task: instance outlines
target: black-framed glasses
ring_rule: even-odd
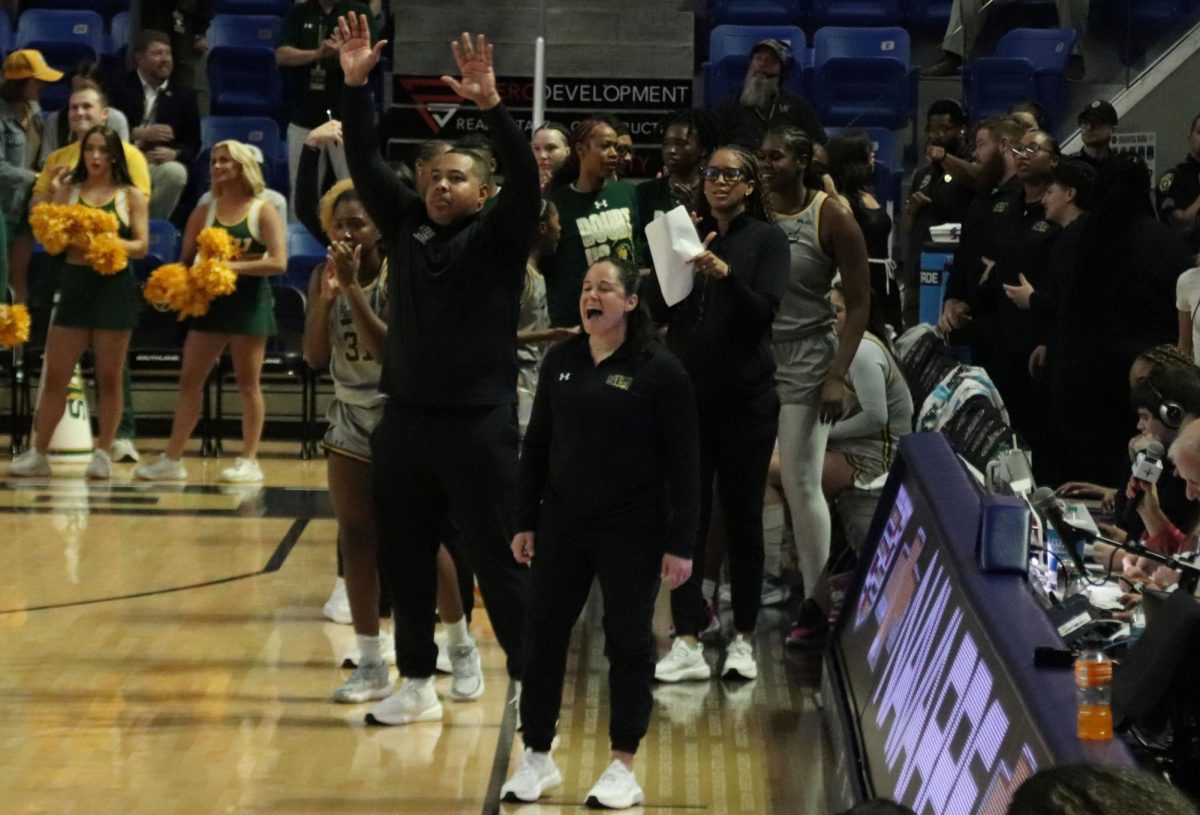
[[[736,183],[746,178],[746,173],[743,169],[735,167],[722,167],[714,165],[710,165],[701,170],[701,176],[706,181],[712,182],[723,177],[727,182]]]

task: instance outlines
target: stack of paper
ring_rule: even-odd
[[[678,206],[655,219],[646,226],[645,233],[664,300],[668,306],[673,306],[687,297],[693,289],[694,271],[691,259],[702,253],[704,249],[690,216],[684,206]]]

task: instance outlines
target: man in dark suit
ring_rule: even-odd
[[[169,219],[178,204],[187,182],[189,165],[199,150],[200,136],[199,113],[195,94],[191,89],[173,84],[170,79],[173,66],[173,57],[169,38],[164,32],[144,29],[134,40],[135,70],[113,84],[112,103],[125,113],[131,126],[131,140],[145,155],[149,164],[152,190],[149,205],[149,216],[155,219]]]

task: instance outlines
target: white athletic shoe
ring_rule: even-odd
[[[365,718],[366,723],[376,725],[400,725],[430,721],[440,721],[443,716],[443,707],[430,679],[418,680],[404,678],[399,689],[370,709]]]
[[[435,633],[434,639],[438,649],[437,659],[435,669],[437,673],[446,674],[452,674],[452,664],[448,642],[448,637],[444,631],[439,631]]]
[[[140,461],[140,456],[131,439],[117,438],[114,441],[110,451],[113,462],[131,462],[136,463]]]
[[[32,447],[16,457],[8,466],[8,475],[15,477],[49,477],[52,473],[47,455]]]
[[[479,652],[473,640],[467,644],[456,646],[450,649],[451,653],[452,671],[451,696],[455,701],[470,701],[478,698],[484,693],[484,680]]]
[[[395,639],[391,632],[381,630],[379,637],[381,655],[385,663],[390,666],[396,666]],[[356,668],[361,662],[361,653],[357,644],[343,655],[340,665],[344,668]]]
[[[588,807],[593,808],[625,809],[644,803],[644,793],[638,784],[634,773],[619,760],[614,760],[604,772],[596,783],[588,793],[585,802]]]
[[[168,458],[164,452],[147,463],[140,464],[134,468],[133,475],[138,479],[150,481],[178,481],[187,479],[187,471],[180,460]]]
[[[255,459],[249,459],[241,457],[237,457],[233,466],[222,470],[219,476],[220,481],[228,483],[255,483],[263,481],[263,474],[259,465]]]
[[[560,786],[563,780],[561,774],[549,753],[538,753],[526,748],[516,770],[511,778],[503,784],[501,791],[501,800],[511,802],[518,801],[528,803],[536,802],[545,793]]]
[[[393,683],[389,677],[389,670],[386,662],[359,666],[344,684],[335,690],[332,695],[332,701],[340,703],[354,704],[387,698],[393,691]]]
[[[346,586],[344,578],[338,577],[329,597],[323,607],[323,613],[326,618],[335,623],[345,625],[349,625],[353,623]]]
[[[754,658],[752,645],[749,639],[743,635],[736,635],[728,645],[722,677],[726,679],[737,679],[752,680],[756,678],[758,674],[756,662]]]
[[[112,460],[109,453],[100,449],[95,449],[92,457],[85,471],[85,477],[89,479],[107,480],[112,478]]]
[[[655,669],[655,680],[662,682],[701,681],[711,678],[711,669],[705,659],[702,645],[690,646],[681,638],[676,638],[668,654],[657,663]]]

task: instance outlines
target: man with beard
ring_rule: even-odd
[[[752,50],[744,86],[739,96],[732,96],[722,102],[716,111],[723,143],[734,143],[753,151],[757,151],[767,131],[773,128],[788,125],[802,128],[815,145],[824,145],[828,139],[816,111],[809,101],[782,88],[782,78],[788,70],[794,67],[791,47],[780,39],[764,39],[756,44]],[[817,158],[823,158],[819,149]]]
[[[919,272],[922,247],[930,240],[930,228],[947,223],[961,223],[973,197],[973,191],[963,180],[956,178],[944,164],[950,156],[969,161],[965,138],[967,123],[966,113],[959,103],[951,99],[943,99],[932,104],[928,110],[926,126],[926,153],[930,160],[929,164],[915,172],[911,185],[911,193],[903,210],[902,223],[908,235],[901,275],[902,322],[906,328],[919,323]]]
[[[1015,177],[1016,165],[1013,147],[1019,144],[1025,132],[1024,125],[1008,117],[993,117],[980,122],[976,134],[974,160],[980,167],[977,181],[980,192],[970,205],[963,220],[959,247],[947,286],[946,297],[938,326],[944,332],[958,331],[952,342],[971,346],[974,364],[986,365],[990,342],[992,318],[988,316],[977,323],[972,322],[972,310],[977,306],[980,287],[1002,245],[1007,223],[1020,209],[1016,200],[1022,188],[1021,181]]]

